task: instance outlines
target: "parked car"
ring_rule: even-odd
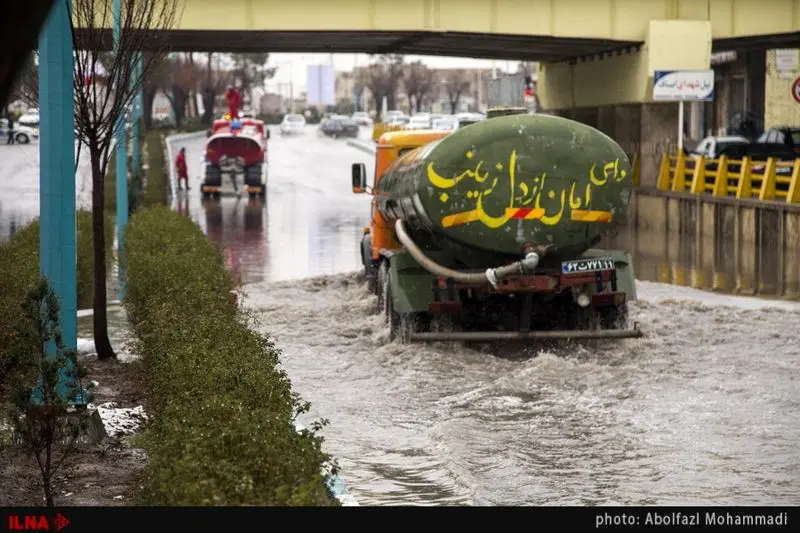
[[[25,125],[22,125],[15,121],[14,126],[14,141],[20,144],[29,144],[33,139],[38,139],[39,135],[38,129],[35,129]],[[0,120],[0,143],[6,142],[8,134],[8,120],[4,118]]]
[[[390,122],[393,118],[397,117],[406,116],[405,115],[402,111],[396,110],[390,110],[386,112],[384,119],[386,123]]]
[[[437,130],[444,130],[453,131],[459,128],[459,120],[454,116],[444,116],[437,119],[432,120],[432,129]]]
[[[280,125],[280,133],[284,136],[289,135],[302,134],[306,125],[306,121],[304,115],[290,113],[285,115]]]
[[[404,127],[410,121],[410,117],[403,115],[395,115],[387,120],[386,123],[387,127],[400,128]]]
[[[704,138],[693,150],[687,150],[687,155],[695,157],[702,156],[709,159],[717,159],[729,147],[749,144],[749,140],[741,136],[712,136]]]
[[[431,129],[431,120],[429,115],[417,115],[410,117],[408,123],[404,125],[404,129],[412,130],[427,129]]]
[[[768,158],[773,158],[779,161],[793,161],[797,158],[794,151],[782,145],[766,143],[748,143],[746,144],[732,144],[724,148],[717,156],[725,155],[731,160],[736,161],[740,161],[745,157],[749,157],[751,161],[757,162],[751,166],[751,171],[755,173],[762,173],[765,167],[759,162],[765,162]],[[793,169],[791,167],[781,166],[776,169],[776,175],[791,175]],[[734,172],[738,172],[740,168],[739,164],[734,163],[728,165],[728,170]],[[705,168],[712,170],[717,168],[717,162],[710,162]]]
[[[356,112],[352,114],[351,118],[354,122],[360,126],[371,126],[373,122],[368,113],[364,112]]]
[[[338,138],[342,137],[357,138],[359,133],[359,127],[357,123],[348,117],[344,116],[332,116],[324,123],[320,125],[320,132],[324,135],[329,137]]]
[[[774,144],[781,145],[788,149],[792,150],[800,158],[800,128],[783,126],[768,129],[758,138],[757,142],[765,144]]]

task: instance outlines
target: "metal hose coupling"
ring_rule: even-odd
[[[487,269],[485,273],[486,278],[492,287],[496,289],[500,280],[511,275],[517,274],[523,275],[527,272],[533,272],[538,265],[541,257],[554,247],[552,245],[540,246],[536,246],[532,244],[526,244],[523,248],[524,258],[521,260],[506,266]]]

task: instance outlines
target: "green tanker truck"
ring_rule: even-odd
[[[369,188],[363,164],[353,164],[353,191],[373,194],[373,220],[361,246],[365,270],[389,324],[392,337],[408,341],[479,341],[546,338],[621,338],[642,336],[638,327],[629,325],[627,304],[636,297],[631,255],[623,251],[594,249],[604,234],[625,220],[632,180],[631,166],[627,155],[612,139],[592,127],[563,118],[543,115],[502,114],[432,141],[410,151],[393,149],[414,137],[414,132],[389,132],[378,142],[375,183]],[[440,323],[451,324],[443,332]]]

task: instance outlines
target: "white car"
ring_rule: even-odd
[[[459,128],[459,121],[456,117],[450,116],[446,116],[432,120],[432,129],[436,130],[440,130],[453,131]]]
[[[431,120],[429,116],[424,115],[420,115],[411,117],[407,124],[403,128],[409,130],[430,129],[431,127]]]
[[[354,112],[350,118],[357,124],[361,126],[372,126],[372,120],[366,112]]]
[[[303,132],[306,125],[306,120],[301,114],[286,114],[284,117],[280,125],[280,131],[281,135],[289,135],[300,134]]]
[[[23,144],[28,144],[34,139],[38,139],[39,135],[38,129],[35,129],[15,122],[14,127],[14,139],[16,143]],[[7,119],[0,119],[0,143],[6,142],[8,135],[8,123]]]

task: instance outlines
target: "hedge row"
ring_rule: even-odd
[[[0,244],[0,287],[0,363],[7,358],[6,348],[10,346],[9,339],[12,331],[12,327],[20,313],[20,306],[29,290],[38,279],[39,271],[39,221],[35,220],[23,229],[17,232],[7,241]],[[79,309],[91,307],[93,298],[93,278],[92,217],[91,212],[82,210],[77,213],[77,300]],[[112,220],[107,219],[105,227],[106,231],[106,249],[107,267],[111,264],[114,225]]]
[[[145,131],[142,136],[141,151],[142,162],[147,161],[147,169],[143,175],[143,180],[138,176],[129,176],[129,210],[132,212],[140,207],[146,207],[167,204],[168,196],[168,182],[166,176],[168,169],[164,156],[164,134],[159,131]],[[116,208],[116,156],[112,155],[108,165],[104,184],[105,194],[105,210],[115,212]]]
[[[322,438],[312,431],[297,432],[292,420],[303,408],[284,371],[279,368],[279,353],[270,340],[251,329],[248,317],[229,297],[235,286],[218,250],[190,219],[161,206],[136,212],[131,219],[127,235],[127,293],[125,305],[147,369],[154,419],[142,441],[149,455],[144,480],[143,503],[161,505],[339,505],[326,486],[321,470],[330,458],[321,450]]]

